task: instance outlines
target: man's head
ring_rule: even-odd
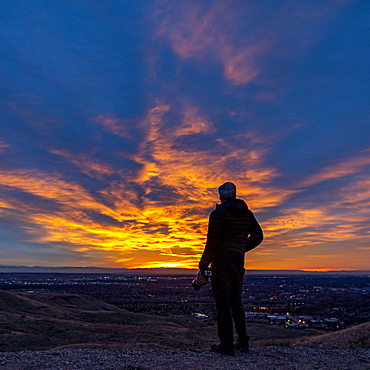
[[[221,202],[222,201],[225,201],[231,199],[235,199],[236,197],[236,187],[233,183],[229,182],[226,182],[218,188],[219,193]]]

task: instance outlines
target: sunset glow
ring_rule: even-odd
[[[33,2],[24,7],[8,1],[0,27],[3,56],[0,66],[4,81],[1,93],[0,170],[0,265],[87,266],[139,268],[196,268],[206,240],[208,217],[218,201],[217,187],[227,180],[236,183],[238,196],[246,201],[264,230],[265,240],[261,246],[246,255],[247,269],[324,271],[369,269],[370,222],[370,138],[368,98],[370,93],[363,76],[368,76],[366,37],[369,23],[369,3],[345,1],[310,2],[305,5],[286,1],[229,1],[200,2],[190,0],[171,3],[162,1],[148,2],[59,3]]]

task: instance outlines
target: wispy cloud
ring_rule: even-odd
[[[82,154],[73,154],[64,149],[62,150],[51,150],[51,153],[62,156],[67,159],[71,163],[77,166],[81,172],[93,178],[101,178],[105,176],[113,174],[115,171],[110,164],[105,164],[100,161],[95,161],[86,155]]]
[[[299,249],[305,256],[305,262],[297,262],[301,268],[310,266],[309,259],[314,258],[322,260],[322,264],[335,270],[335,264],[341,264],[344,268],[353,269],[352,263],[348,263],[349,254],[353,253],[352,258],[358,258],[351,245],[361,245],[366,240],[369,233],[369,222],[370,218],[369,203],[370,198],[369,185],[369,176],[366,170],[369,159],[365,156],[358,156],[343,160],[336,165],[324,169],[304,182],[308,189],[312,186],[320,192],[316,195],[326,201],[314,203],[305,201],[305,193],[309,190],[302,188],[300,194],[302,201],[299,208],[282,208],[276,217],[269,218],[264,223],[266,238],[263,245],[270,250],[270,258],[276,258],[284,250],[294,251]],[[339,179],[344,176],[347,181],[340,182],[340,186],[325,188],[317,188],[317,184],[330,179]],[[333,254],[322,253],[326,249],[332,249],[335,245],[337,253]],[[357,251],[367,251],[367,246],[359,246]],[[314,248],[320,253],[314,254],[307,253]],[[333,267],[328,266],[329,260]]]
[[[158,36],[168,38],[174,52],[182,58],[186,59],[205,60],[213,59],[218,61],[223,66],[224,72],[224,76],[232,85],[241,85],[249,83],[259,74],[260,70],[258,63],[259,56],[266,50],[266,40],[262,40],[246,42],[248,40],[244,39],[241,44],[240,39],[236,39],[228,24],[234,22],[237,17],[235,9],[224,2],[220,1],[213,2],[211,7],[207,8],[202,7],[201,3],[194,1],[179,4],[175,12],[174,9],[160,16],[162,20],[158,27]],[[245,6],[251,6],[250,3]]]
[[[4,141],[0,139],[0,153],[6,150],[6,149],[10,147],[10,145],[5,142]]]
[[[370,165],[370,154],[369,156],[370,149],[366,150],[364,154],[348,158],[345,159],[333,165],[325,167],[318,173],[312,176],[301,183],[300,186],[304,187],[309,186],[323,182],[331,179],[335,179],[351,175],[358,173],[364,169],[365,167]]]
[[[94,121],[102,126],[114,134],[127,139],[132,139],[132,133],[130,133],[130,126],[132,127],[136,122],[132,120],[126,119],[128,120],[124,120],[117,118],[109,117],[109,115],[105,116],[106,115],[101,115],[97,117],[96,117]]]

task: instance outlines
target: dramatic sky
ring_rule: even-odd
[[[0,8],[0,265],[135,267],[196,267],[205,242],[209,214],[218,202],[217,186],[228,180],[236,183],[239,197],[245,200],[264,229],[265,239],[262,245],[246,255],[246,267],[252,269],[331,269],[364,270],[370,267],[370,1],[330,0],[203,0],[99,0],[93,1],[1,0]]]

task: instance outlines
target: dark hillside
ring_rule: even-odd
[[[42,350],[63,347],[121,349],[165,348],[195,350],[205,350],[218,341],[214,321],[201,321],[188,316],[174,315],[167,317],[131,312],[87,295],[70,293],[31,293],[0,290],[0,351]],[[311,329],[296,331],[288,330],[275,325],[253,323],[248,325],[249,332],[252,337],[251,347],[271,345],[287,346],[296,345],[323,348],[369,348],[369,323],[348,329],[319,336],[322,331]],[[334,347],[331,343],[342,343],[340,347]]]
[[[370,321],[350,328],[345,329],[335,332],[312,337],[303,339],[297,342],[297,345],[322,349],[347,349],[370,348]]]
[[[66,346],[79,346],[88,347],[95,346],[135,348],[145,346],[188,348],[192,345],[196,346],[201,342],[212,340],[209,326],[198,332],[194,331],[194,321],[189,318],[181,317],[166,318],[144,314],[133,313],[109,304],[87,295],[83,295],[64,293],[19,293],[8,291],[0,291],[0,351],[16,351],[28,349],[35,350]]]

